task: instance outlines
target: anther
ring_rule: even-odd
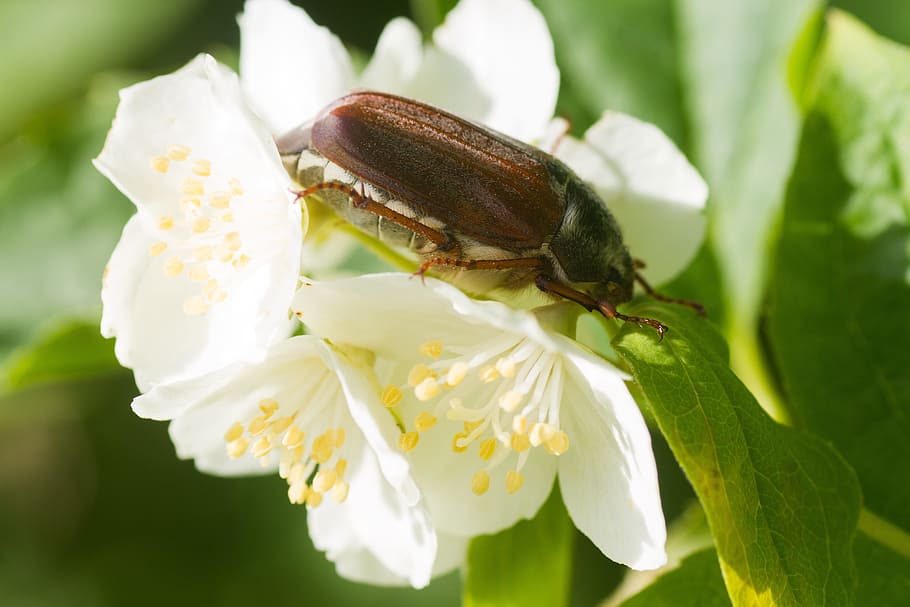
[[[346,433],[344,429],[339,427],[335,429],[334,440],[334,444],[335,448],[341,448],[345,441],[346,437]]]
[[[244,429],[243,425],[239,422],[235,422],[226,432],[224,436],[225,442],[230,443],[241,437],[243,435]]]
[[[334,486],[331,495],[333,499],[336,503],[343,503],[346,499],[348,495],[349,491],[349,485],[346,481],[342,480],[338,480]]]
[[[552,426],[546,423],[539,422],[532,425],[529,436],[532,446],[536,447],[550,439],[556,432]]]
[[[163,241],[159,241],[150,246],[149,249],[148,254],[153,257],[157,256],[164,252],[167,248],[167,244]]]
[[[524,433],[512,433],[510,440],[510,446],[513,451],[520,453],[526,451],[531,447],[531,444],[528,435]]]
[[[304,481],[301,480],[290,484],[288,491],[288,498],[291,504],[303,504],[306,498],[308,488]]]
[[[489,474],[485,470],[481,470],[472,475],[471,485],[471,489],[474,494],[479,496],[483,494],[488,490],[490,482]]]
[[[208,177],[211,173],[211,162],[208,160],[201,159],[195,161],[191,170],[195,174],[202,177]]]
[[[258,407],[261,412],[265,417],[267,419],[277,412],[279,408],[279,403],[275,400],[270,398],[266,398],[259,401]]]
[[[232,211],[228,211],[220,216],[220,220],[224,223],[231,223],[235,221],[235,219],[234,215]]]
[[[191,154],[191,148],[185,145],[179,144],[172,144],[168,146],[167,154],[172,160],[179,161],[185,160]]]
[[[253,436],[257,436],[261,434],[265,431],[268,426],[267,417],[262,415],[256,417],[249,423],[248,428],[249,433]]]
[[[441,356],[443,349],[443,342],[440,340],[432,340],[434,341],[429,341],[422,344],[419,349],[420,353],[433,359],[437,359]]]
[[[510,378],[514,377],[516,370],[516,363],[512,359],[503,357],[497,360],[496,365],[496,369],[503,377]]]
[[[523,395],[517,391],[511,390],[506,392],[503,396],[501,396],[498,403],[500,408],[507,412],[513,412],[521,403]]]
[[[467,449],[468,445],[461,442],[467,439],[467,433],[457,433],[453,436],[452,445],[452,450],[457,453],[464,453]]]
[[[231,189],[232,194],[235,196],[242,196],[244,193],[244,191],[240,181],[236,178],[231,178],[229,181],[229,185]]]
[[[423,432],[433,427],[438,421],[435,416],[428,412],[424,411],[417,415],[414,422],[415,429],[419,432]]]
[[[278,435],[282,433],[290,427],[294,420],[293,416],[286,416],[272,421],[269,427],[270,434]]]
[[[312,487],[315,491],[322,493],[326,492],[333,487],[337,479],[337,475],[334,470],[319,470],[313,478]]]
[[[335,471],[338,478],[341,479],[344,475],[346,471],[347,465],[347,460],[342,458],[341,458],[336,461],[335,467]]]
[[[250,257],[244,254],[240,254],[239,256],[232,261],[232,266],[237,270],[244,268],[250,261]]]
[[[232,251],[237,251],[241,249],[242,243],[239,232],[234,231],[229,233],[225,236],[224,241],[225,245]]]
[[[528,422],[526,417],[522,415],[517,415],[512,418],[512,422],[511,424],[512,428],[515,433],[523,434],[527,432]]]
[[[499,371],[493,366],[487,366],[482,369],[480,373],[480,377],[483,383],[489,383],[496,380],[500,377]]]
[[[151,169],[155,171],[163,174],[167,172],[170,163],[170,159],[166,157],[160,156],[158,157],[154,157],[150,159],[150,165]]]
[[[298,426],[292,426],[285,434],[282,439],[282,443],[286,448],[292,449],[300,445],[302,445],[305,439],[305,434]]]
[[[509,494],[514,494],[523,486],[523,477],[521,473],[515,470],[510,470],[506,476],[506,489]]]
[[[436,374],[426,365],[422,363],[418,363],[410,370],[407,381],[409,386],[415,387],[428,377],[436,378]]]
[[[400,435],[399,440],[399,447],[403,452],[407,453],[413,450],[417,446],[419,439],[419,434],[415,431],[410,431]]]
[[[446,382],[448,386],[453,387],[461,383],[466,376],[469,369],[469,366],[463,361],[457,361],[450,368],[447,374]]]
[[[200,234],[209,231],[211,224],[211,218],[204,216],[195,218],[192,224],[192,229],[193,233]]]
[[[248,441],[241,437],[230,442],[227,446],[227,451],[230,457],[235,458],[241,457],[246,451],[249,445]]]
[[[157,221],[157,225],[158,229],[165,230],[171,230],[174,226],[174,220],[173,216],[169,215],[164,215],[159,217]]]
[[[227,209],[230,205],[230,194],[227,192],[222,190],[220,191],[216,191],[209,194],[208,201],[209,205],[213,208],[220,209]]]
[[[314,440],[311,449],[311,458],[319,464],[325,464],[331,457],[333,452],[332,439],[333,438],[329,433],[325,433]]]
[[[545,448],[552,454],[558,456],[566,452],[569,447],[569,438],[566,432],[560,430],[556,432],[544,442]]]
[[[426,377],[414,388],[414,392],[417,399],[421,401],[428,401],[438,395],[441,389],[439,385],[434,377]]]
[[[479,449],[479,454],[480,458],[484,460],[488,460],[492,457],[495,452],[496,446],[496,440],[493,438],[488,438],[481,443]]]
[[[307,494],[306,499],[306,505],[311,508],[317,508],[322,502],[323,494],[315,491],[311,489]]]
[[[263,457],[267,455],[271,452],[272,448],[271,442],[269,441],[268,437],[263,436],[253,445],[252,450],[252,455],[257,458]]]
[[[188,297],[183,303],[182,308],[184,313],[189,316],[198,316],[206,313],[208,309],[209,305],[203,297],[199,295]]]
[[[188,272],[188,277],[193,281],[197,282],[201,282],[207,280],[209,276],[207,269],[202,265],[192,266]]]
[[[191,177],[186,177],[181,185],[180,191],[187,196],[199,196],[205,193],[205,189],[203,182],[198,179]]]
[[[383,390],[380,397],[382,405],[390,409],[400,403],[403,397],[403,393],[397,386],[389,384]]]

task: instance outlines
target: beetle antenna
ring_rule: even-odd
[[[690,300],[670,297],[655,291],[647,281],[642,277],[640,273],[636,272],[635,279],[643,288],[647,295],[660,301],[682,305],[692,308],[701,316],[705,316],[706,314],[704,307],[701,303]]]

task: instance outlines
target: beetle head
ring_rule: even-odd
[[[572,175],[565,184],[566,207],[563,222],[550,243],[550,250],[555,257],[564,277],[572,288],[587,294],[597,300],[606,300],[616,305],[631,300],[634,286],[635,272],[632,260],[624,243],[619,227],[614,218],[598,195],[580,179]]]

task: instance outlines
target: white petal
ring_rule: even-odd
[[[482,495],[475,495],[471,489],[473,475],[483,468],[484,461],[478,455],[478,443],[473,444],[464,453],[453,453],[452,448],[452,435],[460,429],[450,422],[441,421],[436,426],[422,435],[416,448],[410,453],[411,471],[422,491],[436,529],[440,532],[462,537],[495,533],[511,526],[520,520],[533,518],[550,493],[556,471],[557,459],[539,449],[533,449],[521,472],[525,482],[515,494],[508,494],[505,487],[505,476],[514,465],[516,455],[512,455],[489,473],[489,489]]]
[[[666,530],[661,505],[655,464],[648,431],[640,412],[619,375],[609,365],[596,363],[587,358],[572,356],[560,417],[561,425],[572,441],[568,451],[559,457],[559,482],[563,498],[572,521],[608,558],[636,569],[654,569],[666,563]]]
[[[626,242],[633,257],[641,259],[648,265],[643,274],[654,284],[665,282],[680,272],[691,261],[702,242],[705,230],[704,205],[708,195],[707,186],[699,174],[667,136],[655,126],[618,112],[608,112],[586,132],[584,143],[566,137],[559,146],[556,155],[595,187],[619,222]]]
[[[378,396],[379,389],[364,374],[344,361],[344,356],[329,348],[324,348],[327,364],[336,370],[349,407],[349,411],[370,447],[387,481],[399,492],[406,503],[413,506],[419,499],[419,492],[409,473],[409,465],[397,446],[399,431],[392,417],[379,401]]]
[[[522,140],[529,140],[540,134],[553,114],[559,87],[559,72],[555,62],[552,40],[541,13],[527,0],[462,0],[447,16],[444,23],[433,33],[435,48],[427,49],[427,61],[420,71],[415,86],[416,96]]]
[[[409,86],[421,64],[423,52],[423,45],[420,31],[414,23],[403,17],[393,19],[387,24],[379,38],[372,58],[362,74],[358,85],[363,88],[381,90],[386,92],[404,95],[411,93]]]
[[[139,386],[144,391],[156,383],[197,375],[240,359],[260,359],[267,344],[288,332],[287,310],[298,276],[302,233],[300,211],[289,192],[290,183],[269,132],[243,104],[236,77],[208,56],[200,56],[180,71],[122,90],[120,106],[104,148],[94,164],[137,205],[138,213],[125,231],[112,260],[104,294],[105,310],[104,334],[118,337],[117,351],[121,361],[134,368]],[[237,270],[222,262],[218,279],[228,298],[203,314],[191,315],[184,312],[186,300],[202,295],[206,281],[192,282],[183,271],[176,277],[167,276],[163,267],[173,255],[187,260],[201,240],[219,238],[236,231],[249,264]],[[192,221],[183,202],[188,180],[206,190],[197,199],[210,225],[198,235],[189,229]],[[208,194],[226,189],[231,182],[239,186],[231,196],[233,219],[229,224],[219,209],[208,207]],[[170,147],[176,144],[184,146],[188,158],[167,160]],[[167,247],[156,257],[148,251],[153,242]],[[176,227],[161,230],[159,220],[170,217]]]
[[[437,540],[428,516],[423,506],[409,505],[404,498],[387,483],[380,470],[378,462],[369,447],[361,441],[356,455],[351,452],[355,445],[349,447],[350,490],[346,501],[339,504],[327,497],[321,506],[310,511],[308,517],[311,536],[316,547],[326,552],[329,559],[335,562],[339,574],[354,581],[384,585],[398,585],[404,582],[420,589],[429,583],[437,548]]]
[[[347,52],[337,37],[326,28],[316,25],[304,10],[283,0],[247,0],[243,14],[238,19],[241,31],[241,45],[240,68],[244,88],[254,108],[266,121],[274,134],[281,134],[310,119],[323,107],[352,88],[354,81],[353,69]]]

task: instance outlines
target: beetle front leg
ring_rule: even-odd
[[[450,250],[454,244],[444,232],[431,228],[384,205],[363,194],[348,184],[333,181],[317,183],[296,193],[298,200],[323,190],[334,190],[339,191],[349,196],[354,207],[382,217],[418,234],[434,244],[441,250]]]
[[[647,295],[660,301],[682,305],[692,308],[701,316],[705,316],[706,314],[704,307],[701,303],[690,300],[670,297],[662,294],[654,290],[648,282],[637,272],[635,272],[635,279],[643,288]]]
[[[617,318],[621,320],[651,326],[657,331],[660,339],[662,340],[664,333],[668,330],[666,326],[654,319],[626,315],[617,311],[613,303],[606,300],[597,300],[588,295],[557,282],[543,275],[539,275],[534,283],[543,292],[556,294],[564,298],[578,303],[590,311],[596,310],[608,318]]]

